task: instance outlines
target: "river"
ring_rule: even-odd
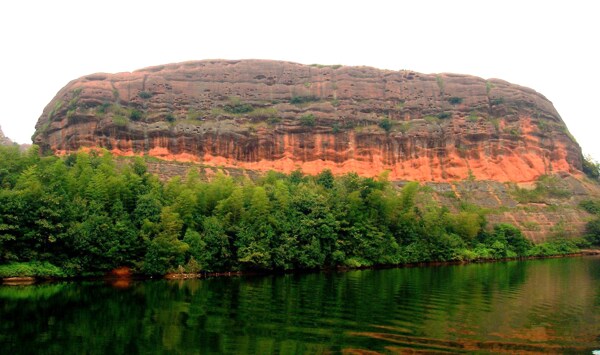
[[[568,258],[443,266],[257,276],[227,277],[196,280],[158,280],[107,282],[58,282],[26,286],[0,286],[0,348],[3,354],[33,353],[38,354],[229,353],[286,354],[362,353],[366,351],[381,353],[400,353],[405,351],[489,353],[541,352],[588,353],[600,348],[600,257],[574,257]]]

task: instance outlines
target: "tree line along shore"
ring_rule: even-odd
[[[288,174],[269,172],[257,179],[239,178],[218,174],[208,181],[192,171],[184,178],[176,177],[164,183],[148,172],[143,158],[117,158],[104,151],[79,152],[62,157],[40,155],[36,146],[24,152],[13,146],[0,147],[0,277],[31,277],[52,278],[100,275],[121,266],[143,275],[163,275],[169,273],[310,270],[338,267],[361,267],[429,262],[486,260],[576,253],[582,248],[600,244],[600,201],[585,201],[580,206],[597,217],[587,225],[587,234],[582,238],[554,238],[536,245],[524,237],[519,228],[509,224],[488,225],[486,215],[489,211],[469,203],[461,203],[459,209],[440,206],[433,198],[431,189],[412,181],[401,188],[394,187],[383,174],[378,178],[364,178],[352,173],[337,177],[326,170],[315,176],[305,176],[299,170]]]

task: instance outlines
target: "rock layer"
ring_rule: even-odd
[[[544,174],[566,172],[577,174],[581,169],[581,151],[550,101],[536,91],[499,80],[452,74],[427,75],[409,71],[393,71],[364,67],[305,65],[287,62],[255,60],[205,60],[152,67],[129,73],[87,75],[68,83],[46,107],[36,126],[34,141],[44,150],[62,154],[85,148],[102,147],[121,155],[148,155],[168,159],[258,170],[272,169],[287,172],[300,168],[307,173],[317,173],[326,168],[336,173],[356,172],[364,176],[375,176],[388,169],[391,180],[448,181],[470,178],[503,181],[529,182]]]

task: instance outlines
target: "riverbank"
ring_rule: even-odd
[[[593,256],[600,256],[600,249],[583,249],[574,253],[551,255],[516,257],[492,259],[461,260],[447,261],[438,261],[398,264],[353,267],[341,266],[319,269],[310,269],[277,271],[273,270],[254,270],[221,272],[177,273],[168,273],[160,276],[137,273],[127,267],[121,267],[110,272],[84,275],[66,276],[16,276],[2,277],[1,285],[12,286],[18,286],[31,285],[42,282],[89,280],[104,280],[119,288],[128,287],[131,281],[139,280],[160,279],[174,280],[201,279],[221,277],[232,277],[296,273],[319,272],[343,272],[355,270],[369,270],[399,268],[409,268],[475,264],[480,263],[494,263],[520,260],[520,261],[544,259]]]
[[[341,271],[342,272],[356,270],[369,270],[399,268],[428,267],[439,266],[462,265],[482,263],[491,263],[513,261],[521,261],[560,258],[594,256],[600,255],[600,249],[584,249],[576,253],[562,254],[543,256],[533,256],[493,259],[464,260],[458,261],[439,261],[399,264],[393,265],[382,265],[355,267],[349,267],[341,266],[329,268],[310,270],[267,271],[247,271],[227,272],[205,273],[168,273],[162,278],[172,280],[199,279],[199,278],[220,277],[245,276],[254,275],[264,275],[280,273],[292,273],[321,272]]]
[[[221,277],[185,280],[145,279],[122,279],[41,283],[33,286],[0,286],[1,347],[6,354],[39,353],[41,348],[53,353],[149,353],[162,352],[190,354],[215,353],[255,354],[326,353],[364,353],[414,352],[437,353],[443,352],[522,353],[589,353],[599,345],[600,319],[596,302],[600,288],[597,271],[600,267],[600,256],[586,256],[512,262],[476,263],[455,266],[396,268],[342,272],[334,271],[269,275]]]

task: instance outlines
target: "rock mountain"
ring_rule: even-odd
[[[0,126],[0,145],[9,145],[13,144],[12,140],[5,136]]]
[[[521,182],[533,182],[541,175],[561,173],[580,174],[582,162],[581,150],[550,101],[536,91],[500,80],[453,74],[423,74],[407,70],[395,71],[367,67],[304,65],[288,62],[260,60],[204,60],[151,67],[128,73],[88,75],[68,83],[45,108],[37,124],[33,141],[47,151],[63,154],[83,148],[103,147],[118,155],[148,155],[170,160],[201,162],[205,165],[289,172],[299,168],[313,174],[327,168],[336,174],[356,172],[364,176],[376,176],[387,169],[391,180],[411,180],[445,182],[469,179]]]

